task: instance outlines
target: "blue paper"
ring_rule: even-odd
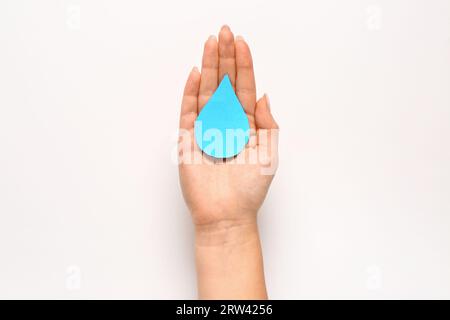
[[[197,118],[194,128],[196,141],[201,150],[208,155],[217,158],[230,158],[240,153],[245,147],[249,140],[250,128],[247,116],[232,87],[229,77],[226,74],[214,93],[203,108]]]

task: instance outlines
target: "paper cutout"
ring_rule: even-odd
[[[250,129],[247,115],[246,114],[234,91],[228,75],[225,75],[223,79],[214,93],[203,108],[198,116],[194,127],[196,143],[204,153],[215,158],[230,158],[240,153],[245,147],[249,140]]]

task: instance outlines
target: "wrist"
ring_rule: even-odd
[[[249,215],[249,217],[244,219],[232,219],[215,221],[210,223],[202,224],[195,224],[195,239],[197,247],[226,246],[231,246],[242,245],[254,241],[259,241],[259,236],[257,222],[256,215]]]
[[[206,225],[196,225],[196,264],[198,279],[198,290],[200,299],[267,299],[265,284],[261,247],[255,215],[253,219],[236,221],[232,220],[222,220]]]

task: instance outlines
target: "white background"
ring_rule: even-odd
[[[197,298],[193,251],[193,229],[179,189],[177,167],[171,160],[176,137],[180,99],[185,79],[193,65],[200,65],[203,41],[225,23],[248,40],[253,50],[259,96],[268,91],[273,111],[281,127],[280,167],[260,216],[267,282],[270,298],[450,298],[450,0],[273,1],[87,1],[30,1],[0,1],[0,298]]]

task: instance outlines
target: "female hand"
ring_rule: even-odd
[[[205,42],[201,73],[195,68],[191,71],[185,87],[180,116],[179,171],[183,195],[192,215],[196,232],[196,257],[199,297],[206,299],[267,299],[265,284],[261,249],[256,219],[257,212],[263,202],[277,167],[278,159],[277,153],[278,127],[271,114],[267,94],[256,102],[256,90],[251,53],[247,44],[242,37],[234,37],[229,27],[223,26],[219,34],[219,41],[213,35]],[[194,124],[198,115],[226,73],[229,77],[231,82],[248,118],[251,131],[249,142],[243,151],[231,159],[215,159],[203,154],[194,140]]]

